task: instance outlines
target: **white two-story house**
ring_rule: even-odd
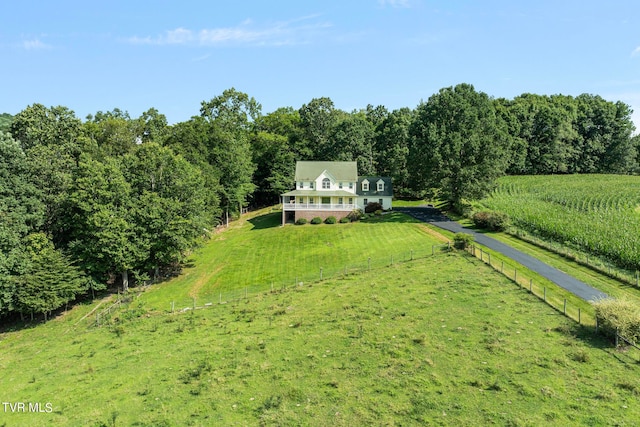
[[[390,209],[393,195],[391,179],[386,177],[359,177],[357,171],[357,162],[298,161],[296,165],[295,180],[295,189],[286,193],[282,194],[283,216],[283,224],[289,221],[297,221],[300,217],[309,220],[317,216],[325,219],[330,216],[335,216],[338,220],[346,216],[355,209],[364,209],[367,204],[373,202],[380,203],[386,211]]]

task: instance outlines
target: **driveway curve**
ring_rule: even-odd
[[[593,301],[608,297],[606,294],[567,274],[529,255],[515,249],[497,240],[462,226],[456,222],[449,219],[437,209],[432,207],[404,207],[400,208],[394,208],[394,211],[405,213],[415,218],[454,233],[462,232],[473,235],[476,242],[493,250],[519,263],[586,301]]]

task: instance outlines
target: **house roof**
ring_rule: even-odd
[[[347,162],[333,161],[298,161],[296,164],[295,181],[312,181],[319,177],[325,171],[329,173],[336,181],[343,182],[354,182],[358,179],[357,172],[357,163],[354,161]]]
[[[358,178],[356,190],[358,196],[362,196],[375,197],[375,196],[382,197],[386,196],[390,197],[394,196],[393,195],[392,179],[390,177],[368,176],[363,176]],[[362,191],[362,182],[366,180],[369,182],[369,191]],[[379,192],[377,189],[377,184],[380,179],[384,182],[384,190]]]

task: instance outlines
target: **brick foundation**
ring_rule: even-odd
[[[338,221],[343,218],[349,215],[350,211],[346,211],[342,210],[338,211],[320,211],[304,210],[295,211],[295,219],[296,221],[301,218],[304,218],[310,221],[315,217],[319,217],[323,219],[323,221],[330,216],[334,216]]]

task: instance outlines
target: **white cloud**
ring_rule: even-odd
[[[29,50],[38,50],[51,49],[50,45],[44,43],[38,39],[34,39],[32,40],[25,40],[21,43],[21,47],[24,49]]]
[[[180,27],[175,29],[166,31],[162,34],[155,37],[150,36],[140,37],[130,37],[126,41],[135,44],[170,45],[185,45],[218,46],[234,44],[239,45],[265,45],[274,46],[283,45],[306,44],[330,27],[329,23],[317,21],[317,16],[308,16],[285,22],[280,22],[262,26],[257,25],[249,18],[236,27],[224,27],[195,30],[188,29]]]
[[[632,52],[631,54],[632,58],[634,56],[640,55],[640,46],[636,47]]]

